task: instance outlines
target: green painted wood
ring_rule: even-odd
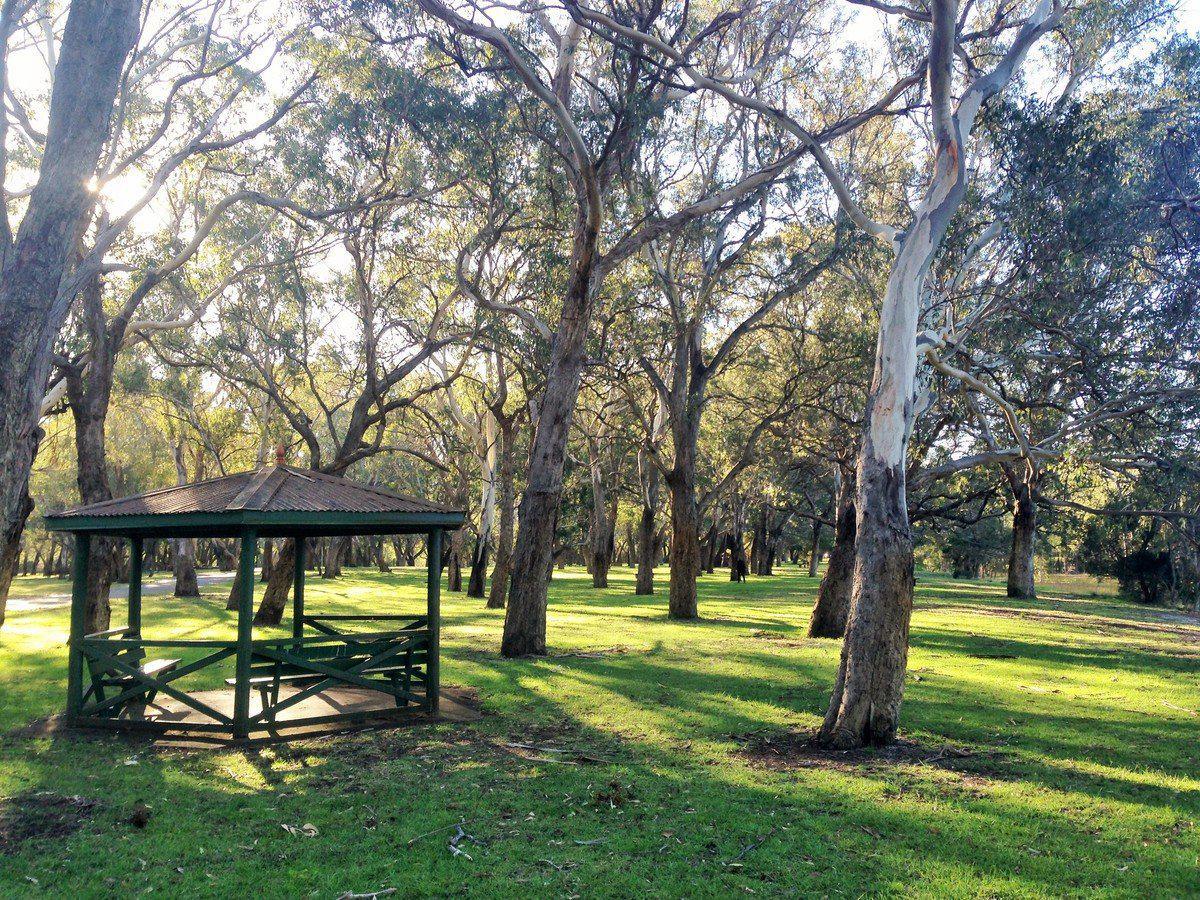
[[[296,666],[302,670],[327,677],[323,680],[262,711],[253,718],[255,722],[277,717],[278,712],[297,704],[339,681],[387,693],[393,693],[384,689],[381,682],[369,680],[358,674],[388,660],[407,649],[407,642],[401,642],[348,668],[340,668],[328,665],[321,661],[299,657],[285,650],[277,649],[260,653],[261,656]]]
[[[68,661],[67,717],[70,722],[80,715],[83,699],[83,663],[82,646],[85,624],[87,571],[90,553],[90,537],[86,534],[78,534],[75,538],[75,549],[72,578],[72,598]]]
[[[423,627],[426,621],[425,617],[415,617],[410,614],[318,614],[316,615],[309,615],[305,617],[308,622],[323,621],[400,621],[411,620],[414,627]]]
[[[215,639],[145,639],[133,637],[129,638],[119,638],[105,639],[107,643],[115,645],[139,646],[149,648],[177,648],[181,649],[196,648],[216,648],[221,647],[236,648],[236,641]]]
[[[293,592],[293,637],[298,639],[302,637],[305,620],[304,603],[305,580],[306,574],[305,570],[307,543],[304,537],[296,537],[294,541],[295,549],[294,555]]]
[[[315,678],[322,674],[315,671],[311,665],[300,665],[284,664],[277,662],[257,663],[250,668],[251,682],[260,682],[265,678],[279,677],[294,681],[296,676],[309,676]],[[407,661],[411,652],[411,663],[414,668],[418,668],[427,662],[427,653],[423,651],[411,651],[405,650],[405,660]],[[305,658],[312,662],[322,663],[327,662],[336,664],[362,658],[362,654],[350,657]],[[401,669],[405,663],[395,662],[372,667],[372,673],[375,669],[394,666]],[[345,671],[345,665],[333,665],[340,671]],[[235,681],[232,677],[225,682],[232,685]]]
[[[245,738],[248,733],[250,692],[249,673],[252,660],[252,629],[255,576],[255,562],[257,534],[253,528],[242,532],[238,574],[239,587],[237,645],[235,672],[233,734],[234,738]]]
[[[156,686],[174,681],[222,661],[234,655],[235,649],[232,645],[227,648],[205,656],[198,660],[159,676],[150,676]],[[130,687],[118,695],[88,707],[89,711],[100,711],[111,706],[116,707],[134,697],[146,694],[150,689],[140,684]],[[222,717],[222,721],[231,722],[227,717]]]
[[[441,529],[435,529],[428,534],[427,596],[428,650],[426,706],[430,714],[436,714],[439,707],[440,675],[440,596],[442,543],[443,533]]]
[[[130,541],[130,563],[128,597],[128,624],[131,631],[136,635],[140,635],[142,626],[142,589],[143,567],[143,538],[134,536]]]
[[[138,669],[123,662],[115,657],[109,656],[104,662],[120,672],[170,696],[223,724],[233,724],[233,720],[212,707],[158,679],[144,674]],[[83,712],[92,712],[89,707]]]
[[[225,647],[236,648],[237,640],[205,639],[146,639],[131,637],[106,639],[107,643],[115,646],[122,645],[152,648],[214,648]],[[292,637],[279,637],[277,638],[258,638],[251,641],[252,647],[297,647],[297,640]],[[351,633],[354,638],[359,639],[375,638],[380,639],[401,637],[414,632],[410,628],[375,632]],[[336,642],[342,642],[344,635],[339,633],[331,635],[308,635],[300,639],[300,645]]]

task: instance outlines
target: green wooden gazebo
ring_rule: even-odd
[[[392,709],[438,711],[441,548],[443,533],[463,525],[464,512],[340,477],[284,465],[281,453],[275,463],[250,471],[46,514],[46,528],[75,535],[67,706],[69,724],[228,736],[234,739],[348,719],[372,718]],[[314,536],[423,534],[428,542],[427,605],[424,616],[389,614],[313,615],[304,608],[305,540]],[[239,538],[237,637],[232,640],[149,639],[142,634],[142,565],[144,540],[183,537]],[[131,548],[127,625],[94,634],[84,634],[87,566],[93,536],[127,539]],[[259,638],[253,634],[256,547],[258,538],[293,538],[295,551],[292,636]],[[210,669],[233,657],[234,666],[223,690],[184,691],[178,682],[203,670],[210,685],[215,673]]]

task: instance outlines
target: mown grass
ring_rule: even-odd
[[[837,660],[839,644],[803,637],[817,582],[794,572],[732,585],[720,574],[703,578],[700,623],[680,625],[664,617],[664,597],[634,598],[631,573],[620,568],[607,591],[593,590],[582,571],[556,572],[548,628],[554,652],[617,649],[607,654],[507,662],[496,655],[502,615],[460,595],[444,594],[444,682],[477,690],[485,716],[480,723],[367,733],[251,751],[154,751],[121,740],[31,737],[20,727],[61,707],[64,693],[66,610],[12,614],[0,637],[0,797],[47,791],[99,800],[97,813],[71,836],[26,841],[0,860],[0,890],[7,894],[325,897],[390,888],[404,895],[569,896],[1200,896],[1200,717],[1200,625],[1176,615],[1132,607],[1087,585],[1059,584],[1038,601],[1009,602],[998,585],[922,577],[918,584],[903,735],[934,757],[950,746],[972,754],[959,758],[765,765],[745,755],[747,745],[818,725]],[[358,571],[335,583],[310,580],[309,609],[403,611],[419,609],[423,574],[411,569],[387,576]],[[146,598],[148,635],[232,634],[221,588],[199,601]],[[505,745],[514,743],[571,748],[590,758],[571,764]],[[152,807],[144,830],[127,821],[138,799]],[[316,837],[293,836],[282,826],[314,824]],[[459,820],[470,838],[449,847]]]

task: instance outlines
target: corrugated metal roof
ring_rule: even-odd
[[[410,513],[457,513],[453,508],[406,496],[382,487],[364,484],[340,477],[273,463],[260,469],[78,507],[46,515],[48,519],[71,516],[114,517],[136,515],[155,515],[249,511],[278,512]]]

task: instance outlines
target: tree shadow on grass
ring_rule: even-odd
[[[108,743],[88,745],[86,759],[72,771],[59,765],[74,747],[58,741],[48,754],[31,754],[32,786],[87,793],[99,773],[110,799],[98,822],[59,845],[24,850],[10,877],[43,872],[61,853],[134,891],[151,884],[181,893],[210,893],[213,874],[223,892],[250,890],[267,872],[279,892],[365,890],[387,886],[418,893],[566,890],[602,885],[613,894],[673,894],[697,884],[699,893],[720,894],[744,890],[814,892],[913,887],[923,879],[986,879],[1016,892],[1058,893],[1071,885],[1092,886],[1071,863],[1066,837],[1086,827],[1063,812],[1031,809],[1004,797],[934,787],[941,776],[918,772],[768,772],[752,770],[719,751],[682,754],[670,740],[578,714],[578,697],[659,711],[652,724],[677,741],[703,736],[725,740],[738,731],[778,727],[790,709],[771,717],[755,711],[760,704],[778,705],[782,684],[799,684],[805,707],[826,692],[833,661],[800,663],[765,651],[735,651],[724,662],[756,675],[691,668],[702,654],[672,660],[633,655],[598,659],[474,660],[474,682],[489,693],[489,704],[501,713],[476,726],[368,733],[301,744],[285,755],[146,754],[136,766],[121,766],[124,749]],[[608,764],[573,765],[520,758],[501,749],[507,739],[593,748]],[[446,847],[451,830],[459,819],[486,844],[465,846],[479,864],[469,867]],[[1192,874],[1182,864],[1160,861],[1147,886],[1178,887]],[[1094,859],[1123,859],[1129,851],[1118,835],[1090,838]],[[125,810],[139,797],[155,807],[145,831],[125,825]],[[312,823],[319,831],[312,839],[291,834],[279,826]],[[900,778],[910,797],[891,794]],[[924,716],[918,705],[909,709],[918,723]]]

